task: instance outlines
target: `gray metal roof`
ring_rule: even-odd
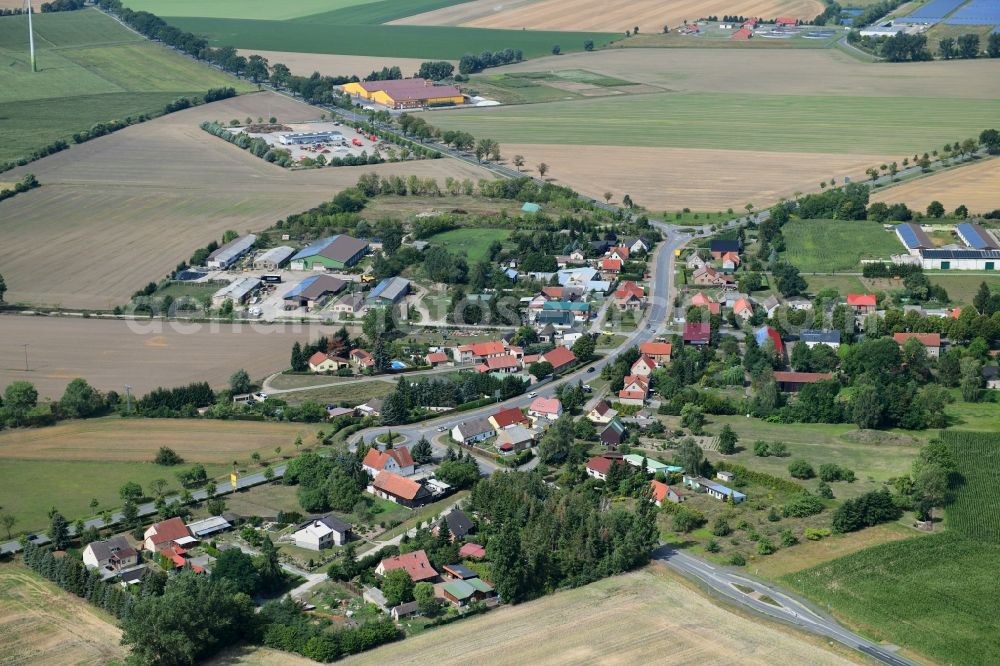
[[[232,299],[234,302],[242,300],[248,294],[260,286],[261,282],[259,278],[251,277],[244,277],[236,280],[215,292],[212,299]]]
[[[329,244],[318,252],[318,254],[329,259],[345,263],[367,248],[369,244],[367,240],[358,239],[345,235],[339,235]]]
[[[805,342],[828,343],[839,343],[841,338],[841,333],[837,330],[826,331],[812,330],[804,330],[799,334],[800,339]]]
[[[193,522],[187,526],[192,535],[198,537],[231,528],[232,526],[226,519],[221,516],[213,516],[202,520]]]
[[[292,256],[295,252],[294,248],[287,246],[279,246],[268,250],[258,257],[254,262],[271,262],[277,265],[281,265]]]
[[[223,263],[228,263],[232,261],[248,251],[256,241],[256,235],[251,234],[239,237],[225,244],[210,254],[207,261],[217,261]]]
[[[405,294],[410,285],[410,281],[400,277],[386,278],[369,293],[368,300],[381,299],[391,300],[395,302]]]

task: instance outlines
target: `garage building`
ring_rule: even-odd
[[[391,306],[400,302],[410,292],[410,281],[400,277],[386,278],[381,282],[371,291],[366,300],[368,305],[385,306]]]
[[[291,266],[292,270],[325,270],[329,269],[342,270],[354,265],[365,255],[369,247],[368,241],[358,239],[345,235],[335,235],[317,242],[300,251],[291,258]]]
[[[295,309],[299,307],[305,307],[312,309],[322,305],[329,296],[334,295],[341,291],[346,283],[342,280],[330,275],[317,275],[308,277],[284,295],[285,309]]]
[[[340,131],[326,131],[324,132],[303,132],[279,135],[279,142],[284,145],[295,145],[325,143],[340,143],[345,139]]]
[[[1000,250],[996,249],[978,250],[973,249],[963,250],[954,250],[934,249],[922,251],[922,267],[926,270],[996,270],[1000,262]]]
[[[217,249],[209,255],[206,264],[209,269],[220,270],[226,270],[249,251],[257,240],[255,234],[247,234],[247,235],[239,237],[225,244]]]
[[[253,277],[244,277],[236,280],[215,292],[212,297],[212,302],[215,307],[223,305],[227,300],[231,301],[235,304],[244,304],[249,298],[261,285],[261,279]]]
[[[253,265],[255,270],[262,270],[273,271],[282,267],[295,252],[294,248],[286,246],[279,246],[268,250],[254,260]]]

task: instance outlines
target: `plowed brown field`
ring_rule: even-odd
[[[106,309],[125,303],[135,290],[164,276],[196,249],[221,236],[227,228],[241,233],[266,228],[285,216],[318,205],[369,172],[476,179],[489,176],[485,170],[450,159],[292,172],[268,163],[199,129],[199,122],[275,116],[281,121],[292,122],[320,118],[318,109],[275,94],[265,93],[243,96],[186,110],[91,141],[5,174],[4,180],[19,179],[23,173],[34,173],[43,186],[0,203],[0,262],[8,288],[6,301],[76,308]]]
[[[938,200],[950,211],[963,204],[973,213],[984,213],[1000,208],[1000,160],[996,158],[943,172],[879,191],[872,195],[872,200],[890,203],[904,203],[917,210],[924,210],[930,202]]]
[[[638,26],[641,32],[660,32],[665,24],[675,26],[683,22],[709,16],[731,14],[772,18],[783,16],[811,19],[823,11],[823,4],[815,0],[737,0],[733,2],[718,0],[675,0],[666,4],[660,0],[636,0],[613,3],[606,0],[541,0],[537,2],[524,2],[498,3],[494,0],[477,0],[472,2],[429,12],[399,20],[393,23],[413,25],[455,25],[486,28],[548,30],[623,32]]]
[[[535,144],[503,144],[505,156],[523,155],[532,174],[541,161],[549,166],[547,177],[597,199],[602,199],[604,192],[611,191],[614,202],[620,202],[626,193],[637,203],[649,209],[673,211],[685,207],[700,211],[717,211],[729,208],[740,209],[749,201],[760,206],[772,204],[781,197],[791,198],[796,191],[808,192],[817,189],[820,181],[835,177],[840,180],[846,175],[863,179],[865,169],[879,158],[868,155],[764,152],[756,151]]]

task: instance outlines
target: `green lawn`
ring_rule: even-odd
[[[901,252],[902,248],[895,234],[885,231],[880,224],[868,221],[824,220],[791,220],[781,228],[786,242],[786,250],[782,256],[803,272],[860,271],[861,258],[887,258],[892,254]]]
[[[505,229],[485,228],[461,228],[433,235],[426,239],[429,243],[441,245],[453,253],[465,255],[470,265],[486,259],[489,247],[494,241],[502,242],[509,237],[510,231]]]
[[[160,111],[169,102],[179,97],[203,94],[211,87],[233,86],[242,91],[251,90],[249,85],[156,44],[150,43],[95,9],[40,14],[34,18],[38,71],[31,72],[28,56],[26,16],[0,17],[0,111],[0,161],[10,160],[57,139],[69,140],[73,132],[88,129],[96,123]]]
[[[453,111],[435,116],[435,124],[444,129],[466,130],[476,136],[489,136],[502,143],[527,143],[673,147],[835,153],[903,154],[980,132],[981,128],[993,125],[1000,111],[1000,100],[964,100],[960,105],[949,99],[923,98],[919,99],[840,96],[733,95],[721,93],[670,93],[575,100],[523,106],[505,106]],[[735,146],[731,135],[734,127],[742,128],[740,141]]]
[[[859,277],[851,275],[805,275],[809,291],[814,294],[825,289],[836,289],[841,295],[845,296],[850,293],[862,293],[866,291],[866,288]]]
[[[606,44],[619,35],[608,33],[503,30],[440,26],[381,25],[338,22],[344,15],[336,17],[332,13],[293,21],[272,21],[181,17],[168,19],[170,23],[178,28],[204,36],[214,45],[231,45],[239,48],[295,52],[406,57],[434,59],[458,59],[467,52],[478,53],[486,50],[521,49],[525,58],[551,54],[553,45],[560,45],[563,52],[582,51],[585,40],[592,40],[597,46]]]
[[[352,405],[362,404],[370,399],[384,397],[393,391],[395,387],[394,383],[379,381],[372,381],[356,382],[346,382],[341,385],[330,387],[284,394],[276,396],[292,404],[299,404],[308,400],[313,400],[321,404],[347,402]],[[333,377],[334,382],[338,378]]]
[[[987,591],[996,589],[995,573],[1000,567],[1000,547],[995,530],[981,530],[984,524],[995,528],[1000,511],[1000,498],[994,482],[1000,467],[1000,434],[982,432],[977,439],[945,435],[954,448],[960,473],[966,481],[957,491],[957,500],[947,512],[952,528],[948,532],[880,545],[786,577],[784,581],[870,636],[918,650],[935,662],[974,665],[994,664],[1000,652],[1000,599]],[[968,537],[961,531],[968,528],[981,533],[975,538]]]
[[[170,490],[180,490],[179,485],[174,475],[175,468],[166,468],[149,463],[135,462],[103,462],[0,459],[0,507],[19,518],[15,531],[44,530],[48,524],[48,510],[54,506],[71,521],[94,515],[88,504],[94,497],[101,503],[97,511],[117,508],[122,504],[117,491],[126,481],[135,481],[146,489],[153,479],[168,480]],[[230,470],[227,465],[204,465],[210,476],[218,476]]]
[[[981,283],[985,282],[993,292],[1000,292],[1000,275],[995,274],[989,275],[979,274],[975,275],[963,274],[956,272],[950,273],[935,273],[929,274],[932,283],[941,285],[947,292],[950,300],[954,303],[960,305],[968,305],[972,303],[973,298],[977,292]]]

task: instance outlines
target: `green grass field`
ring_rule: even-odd
[[[502,143],[527,143],[700,148],[833,153],[903,154],[975,133],[994,124],[1000,110],[1000,100],[966,100],[956,105],[954,100],[836,96],[733,95],[718,93],[674,94],[670,93],[578,100],[526,106],[506,106],[455,111],[435,116],[435,125],[445,129],[465,130],[476,136],[488,136]],[[734,143],[732,132],[740,127],[740,140]]]
[[[470,265],[486,259],[489,247],[494,241],[504,242],[509,236],[511,231],[504,229],[460,228],[437,234],[425,239],[430,243],[442,245],[451,252],[465,255]]]
[[[618,34],[572,32],[502,30],[441,26],[382,25],[331,23],[329,14],[306,21],[269,21],[180,17],[168,19],[171,24],[181,29],[205,36],[212,45],[231,45],[239,48],[278,51],[439,59],[458,59],[466,53],[479,53],[485,50],[521,49],[525,58],[549,55],[554,45],[560,45],[563,52],[581,51],[585,40],[592,40],[598,46],[609,42]]]
[[[948,532],[880,545],[786,577],[783,581],[794,587],[876,639],[885,640],[917,650],[936,662],[975,665],[994,664],[1000,649],[1000,603],[996,595],[983,592],[996,588],[995,577],[1000,564],[1000,497],[994,480],[1000,468],[1000,433],[958,433],[946,431],[941,436],[952,446],[964,484],[958,488],[955,502],[946,510]]]
[[[13,531],[44,530],[48,524],[48,510],[54,506],[70,520],[95,515],[89,506],[91,498],[96,498],[100,503],[97,511],[116,508],[122,504],[117,491],[127,481],[135,481],[145,489],[154,478],[168,480],[169,490],[176,491],[181,488],[174,475],[174,471],[185,467],[167,468],[144,462],[104,462],[0,459],[0,478],[4,479],[0,492],[0,507],[19,518]],[[227,465],[204,465],[210,476],[218,476],[230,470]]]
[[[800,269],[803,273],[860,270],[860,259],[886,257],[902,251],[900,243],[895,235],[882,229],[881,225],[870,221],[824,220],[811,220],[791,220],[783,226],[782,233],[786,242],[786,251],[782,254],[785,259]]]
[[[31,73],[28,57],[26,16],[0,17],[0,112],[0,162],[15,158],[58,139],[69,139],[73,132],[87,129],[97,123],[158,111],[167,103],[179,97],[202,94],[212,87],[232,86],[242,91],[251,90],[249,85],[146,40],[94,9],[82,11],[40,14],[35,19],[38,72]]]
[[[162,17],[196,17],[243,18],[265,20],[284,20],[347,8],[352,6],[379,2],[379,0],[297,0],[293,2],[276,2],[272,0],[213,0],[209,3],[204,0],[126,0],[124,4],[133,10],[150,12]]]
[[[1000,275],[978,275],[960,274],[956,272],[950,273],[934,273],[929,275],[932,283],[941,285],[947,292],[951,301],[956,304],[965,305],[971,304],[973,298],[978,290],[981,283],[985,282],[993,292],[1000,292]]]

